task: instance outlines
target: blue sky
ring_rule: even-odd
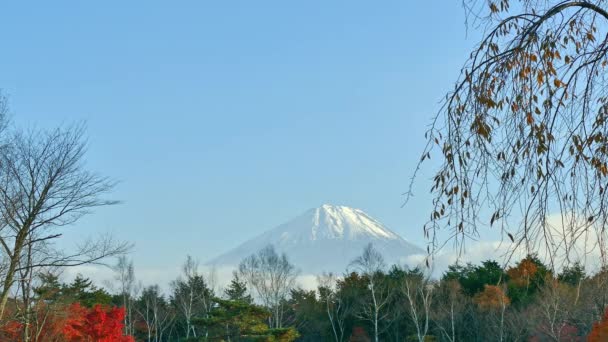
[[[424,245],[421,227],[428,215],[428,169],[417,180],[415,200],[401,209],[404,193],[424,143],[424,130],[443,97],[453,84],[478,34],[470,29],[467,37],[461,2],[395,1],[311,1],[301,2],[269,1],[117,2],[16,2],[3,4],[0,86],[9,96],[14,125],[48,127],[83,121],[87,123],[89,139],[87,166],[121,182],[111,196],[124,202],[118,206],[101,209],[80,222],[67,237],[73,240],[96,232],[111,231],[119,238],[137,243],[132,255],[138,267],[174,267],[189,253],[204,261],[313,207],[329,202],[363,209],[411,241]]]

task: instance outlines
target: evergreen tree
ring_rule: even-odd
[[[58,280],[58,276],[52,273],[41,273],[39,276],[40,285],[33,288],[33,290],[35,297],[43,300],[50,301],[56,301],[61,297],[62,293],[62,286]]]
[[[576,262],[571,266],[566,266],[558,276],[558,280],[561,282],[566,283],[573,286],[577,286],[581,280],[585,278],[585,268],[580,262]]]
[[[83,306],[91,308],[96,304],[101,304],[106,305],[112,303],[112,296],[103,289],[101,288],[97,288],[90,279],[86,278],[79,274],[78,274],[74,280],[70,284],[62,286],[63,295],[68,297],[72,300],[81,303]]]
[[[234,301],[240,301],[244,302],[248,304],[253,304],[253,299],[248,293],[247,285],[245,281],[241,280],[237,272],[234,272],[231,282],[228,286],[224,291],[224,294],[227,299]]]
[[[205,318],[200,317],[193,319],[193,324],[200,326],[204,330],[208,331],[207,339],[213,341],[279,341],[290,342],[295,340],[299,335],[295,328],[270,329],[266,323],[271,313],[266,309],[256,305],[240,300],[227,300],[218,298],[214,298],[215,306]]]

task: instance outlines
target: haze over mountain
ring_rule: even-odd
[[[208,264],[220,266],[236,266],[244,258],[256,252],[270,244],[274,246],[279,253],[285,252],[291,262],[305,274],[318,274],[325,271],[329,271],[341,273],[345,271],[353,259],[360,255],[366,245],[371,242],[384,256],[387,265],[396,263],[403,264],[407,256],[424,253],[422,249],[406,240],[361,210],[348,207],[325,204],[320,207],[311,209],[299,216],[246,242],[235,248],[211,260]]]

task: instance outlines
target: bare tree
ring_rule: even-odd
[[[284,310],[283,304],[294,284],[298,273],[294,266],[289,262],[285,254],[278,255],[273,246],[269,245],[261,250],[256,254],[251,255],[242,261],[239,266],[239,275],[248,282],[250,288],[254,289],[258,299],[267,307],[271,310],[271,316],[269,319],[269,325],[273,328],[282,328]]]
[[[38,341],[43,338],[41,334],[45,326],[45,322],[53,309],[45,302],[45,298],[37,298],[34,293],[36,282],[40,280],[41,274],[49,275],[57,273],[56,267],[45,267],[33,268],[32,265],[42,263],[48,256],[53,254],[45,242],[37,244],[28,243],[25,249],[18,268],[18,276],[13,294],[15,302],[15,314],[11,319],[19,321],[21,324],[22,341]]]
[[[179,291],[182,281],[179,279],[172,284],[175,289],[176,295],[174,299],[177,303],[177,305],[185,319],[186,323],[186,338],[189,338],[191,333],[196,337],[196,331],[192,323],[192,319],[195,313],[195,299],[196,295],[194,287],[188,287],[186,291]],[[198,274],[198,264],[189,254],[186,261],[182,267],[183,274],[186,280],[195,278]]]
[[[317,277],[319,297],[321,301],[325,303],[325,307],[328,319],[329,319],[333,335],[336,342],[341,342],[344,340],[344,336],[346,325],[346,319],[351,312],[352,308],[348,301],[343,300],[337,290],[336,285],[336,276],[332,273],[325,273]]]
[[[462,319],[469,299],[463,294],[460,283],[456,280],[448,280],[440,282],[436,290],[435,309],[432,311],[433,315],[433,321],[446,339],[451,342],[457,341],[457,330],[464,330]]]
[[[416,329],[416,335],[419,342],[424,342],[429,331],[429,327],[431,315],[431,306],[433,298],[434,285],[429,281],[429,277],[425,276],[419,269],[415,269],[406,273],[402,286],[402,292],[406,300],[408,309],[407,311]]]
[[[392,295],[390,286],[385,282],[383,272],[385,265],[382,255],[370,243],[365,248],[361,256],[357,257],[351,264],[366,278],[368,284],[369,296],[362,307],[360,314],[360,318],[370,321],[374,329],[374,338],[375,342],[379,342],[380,329],[379,324],[387,317],[388,313],[385,308],[389,303]]]
[[[214,295],[213,290],[208,287],[208,282],[203,275],[199,274],[199,263],[190,256],[188,256],[182,268],[183,278],[179,278],[172,283],[173,291],[173,303],[184,318],[186,325],[186,339],[191,336],[195,338],[200,335],[192,321],[193,317],[200,317],[207,318],[213,304],[213,299]],[[205,330],[205,337],[207,333]]]
[[[153,285],[147,287],[143,290],[136,310],[146,327],[147,337],[148,342],[153,342],[163,341],[163,335],[167,328],[173,321],[173,316],[169,310],[158,285]]]
[[[115,278],[119,285],[119,292],[122,298],[123,306],[125,310],[124,323],[124,327],[125,335],[134,335],[134,302],[138,292],[139,292],[139,287],[136,281],[133,262],[124,255],[118,257],[117,263],[114,268],[115,274],[116,272]]]
[[[576,307],[577,302],[576,293],[577,289],[567,284],[561,283],[553,279],[549,279],[540,290],[536,304],[533,309],[537,315],[530,315],[537,319],[537,329],[552,341],[562,341],[569,337],[563,335],[567,327],[572,326],[570,319]]]
[[[117,203],[114,201],[106,200],[101,197],[113,188],[114,183],[86,170],[83,164],[85,145],[82,126],[46,131],[15,132],[11,135],[6,146],[0,149],[0,247],[2,251],[3,277],[0,281],[0,320],[3,316],[11,290],[15,284],[17,274],[25,267],[31,270],[43,267],[66,267],[98,262],[106,257],[123,253],[129,248],[128,244],[116,243],[110,237],[87,241],[81,245],[71,254],[52,248],[52,242],[63,236],[58,229],[75,223],[93,208]],[[29,249],[36,249],[44,245],[47,253],[33,263],[22,264],[22,259]]]

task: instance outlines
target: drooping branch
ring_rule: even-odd
[[[608,13],[603,7],[603,2],[565,1],[543,10],[525,1],[519,9],[525,12],[511,14],[508,0],[501,0],[499,6],[489,1],[491,17],[495,24],[472,53],[454,90],[446,98],[444,105],[427,134],[428,144],[422,155],[421,164],[437,151],[442,162],[433,179],[433,210],[424,231],[435,250],[443,246],[442,241],[453,241],[461,249],[468,238],[479,236],[479,227],[498,227],[511,246],[511,251],[521,247],[532,253],[543,250],[549,258],[581,257],[594,247],[603,254],[608,236],[604,227],[608,220],[606,190],[608,182],[608,84],[605,77],[608,48],[608,35],[601,30],[608,25]],[[595,240],[594,246],[579,244],[582,238]]]

